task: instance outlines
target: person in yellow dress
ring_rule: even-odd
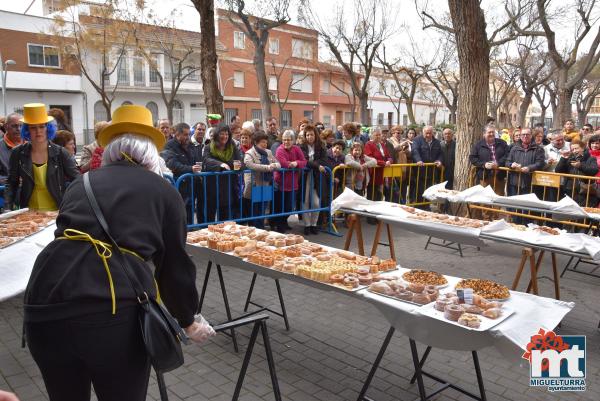
[[[9,171],[5,193],[5,202],[9,211],[18,208],[27,208],[43,211],[58,210],[68,182],[73,180],[80,174],[74,159],[67,150],[49,141],[56,135],[56,127],[53,117],[47,115],[45,104],[39,103],[24,104],[24,117],[22,121],[21,135],[26,142],[14,148],[11,153],[9,161]]]

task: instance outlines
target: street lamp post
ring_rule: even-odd
[[[5,117],[7,115],[6,92],[6,83],[7,69],[9,65],[16,65],[15,61],[11,59],[4,61],[0,52],[0,71],[2,90],[3,113]]]

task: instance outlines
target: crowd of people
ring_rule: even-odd
[[[347,187],[372,200],[382,200],[419,205],[427,203],[421,195],[428,186],[445,181],[448,189],[453,189],[456,142],[451,127],[436,131],[432,126],[406,129],[398,125],[388,129],[368,128],[349,122],[334,129],[303,119],[294,129],[280,130],[277,117],[267,118],[265,129],[261,120],[243,121],[236,115],[227,123],[220,115],[208,114],[206,122],[172,124],[166,119],[157,120],[155,128],[163,134],[166,142],[159,161],[161,175],[175,182],[186,174],[219,172],[223,174],[202,174],[180,181],[179,190],[186,206],[188,224],[244,218],[250,224],[261,227],[268,223],[271,229],[283,232],[290,230],[288,216],[299,209],[305,235],[316,234],[319,226],[327,221],[326,209],[332,199],[330,185],[333,180],[333,197]],[[566,193],[585,206],[597,206],[600,196],[595,182],[564,178],[560,188],[539,188],[532,184],[532,172],[543,171],[600,177],[600,130],[594,134],[592,125],[586,124],[577,132],[572,120],[566,120],[563,129],[548,133],[540,123],[532,128],[498,129],[492,123],[485,127],[481,140],[473,145],[468,161],[474,168],[473,184],[490,185],[500,196],[535,192],[546,200],[557,200]],[[43,210],[56,209],[69,182],[81,173],[99,168],[102,164],[104,148],[97,143],[98,134],[111,124],[103,120],[94,126],[95,141],[84,146],[77,165],[75,157],[75,137],[66,123],[62,110],[50,111],[46,117],[44,105],[37,105],[42,120],[25,123],[22,116],[14,113],[6,116],[2,125],[3,137],[0,141],[0,183],[5,185],[5,208],[32,207]],[[397,165],[385,175],[384,166]]]

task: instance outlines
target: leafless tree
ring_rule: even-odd
[[[503,21],[499,22],[492,20],[487,20],[479,0],[448,0],[449,15],[442,19],[432,14],[430,10],[421,8],[423,3],[415,2],[423,23],[423,29],[432,28],[454,35],[459,61],[460,80],[457,119],[457,139],[455,173],[455,187],[462,190],[468,186],[470,166],[468,158],[472,145],[480,139],[487,117],[488,91],[490,67],[490,50],[494,47],[512,41],[517,36],[513,27],[523,25],[523,29],[529,29],[535,21],[525,18],[530,15],[531,0],[516,0],[507,2]],[[486,29],[490,23],[490,34]]]
[[[585,79],[583,83],[580,91],[578,96],[576,100],[576,104],[578,120],[578,125],[581,126],[586,122],[587,116],[590,110],[594,103],[595,98],[600,94],[600,79],[592,80]]]
[[[205,102],[208,113],[214,114],[214,113],[223,115],[224,110],[222,93],[219,89],[219,83],[217,71],[218,61],[216,47],[216,39],[214,9],[214,0],[191,0],[194,6],[200,15],[201,37],[200,46],[202,57],[200,58],[201,76]]]
[[[543,85],[536,86],[533,90],[534,95],[537,101],[540,106],[541,111],[540,116],[541,123],[545,125],[545,122],[547,110],[550,105],[551,100],[546,85],[542,84]]]
[[[230,12],[228,15],[229,21],[246,34],[253,44],[255,50],[253,59],[258,83],[259,95],[262,113],[263,125],[266,126],[266,120],[271,114],[271,100],[268,89],[268,80],[266,74],[265,49],[268,44],[269,33],[272,29],[285,24],[290,21],[289,9],[290,5],[290,0],[271,0],[267,2],[257,2],[252,9],[247,9],[245,0],[225,0]]]
[[[435,88],[446,107],[449,111],[449,123],[456,124],[456,116],[458,105],[459,87],[460,79],[458,73],[458,60],[456,56],[456,46],[452,39],[452,35],[446,34],[440,44],[435,53],[435,57],[427,63],[415,59],[415,64],[421,69],[424,78]]]
[[[525,118],[529,107],[533,99],[535,90],[552,77],[555,69],[546,52],[542,50],[543,44],[535,37],[526,37],[518,39],[516,43],[518,56],[507,59],[507,64],[517,69],[519,76],[519,85],[524,95],[520,103],[517,118],[517,124],[521,126],[525,126]]]
[[[131,22],[142,24],[138,29],[138,33],[135,38],[135,46],[136,54],[148,63],[151,76],[156,82],[160,90],[161,96],[166,108],[169,121],[173,122],[173,111],[177,95],[183,82],[187,80],[194,80],[199,81],[197,74],[201,67],[200,51],[195,35],[189,35],[187,31],[183,31],[176,29],[172,16],[164,18],[158,16],[143,8],[137,14],[139,19]],[[165,65],[163,69],[159,60],[161,54]]]
[[[410,124],[416,124],[414,108],[414,100],[418,90],[421,79],[423,76],[423,71],[414,65],[407,66],[406,62],[413,59],[406,52],[402,52],[400,56],[392,60],[388,59],[385,46],[382,46],[382,51],[376,54],[377,61],[383,66],[384,74],[389,75],[394,80],[400,96],[406,104],[407,114]],[[414,55],[414,46],[413,53]]]
[[[489,115],[497,121],[499,121],[498,116],[498,112],[502,106],[507,106],[514,97],[517,90],[517,86],[519,75],[519,70],[507,63],[507,60],[502,59],[500,60],[492,60],[492,64],[490,74],[488,106]],[[505,117],[501,122],[505,125],[510,125],[510,121],[506,121]],[[504,107],[503,114],[508,114],[510,108]]]
[[[301,10],[301,20],[319,32],[321,39],[347,74],[354,96],[359,99],[361,122],[366,125],[370,124],[368,111],[369,89],[369,82],[373,72],[375,57],[385,40],[389,38],[393,31],[394,14],[392,4],[389,0],[354,0],[352,8],[353,14],[349,19],[347,9],[351,7],[340,5],[333,21],[323,21],[310,5],[310,0],[303,0]]]
[[[108,117],[110,119],[112,105],[118,88],[121,83],[119,79],[114,80],[114,84],[109,83],[111,76],[128,56],[128,50],[136,33],[136,26],[127,22],[122,10],[118,8],[115,0],[108,0],[104,5],[97,8],[95,16],[84,16],[80,19],[78,6],[81,0],[62,0],[64,12],[55,16],[52,29],[57,46],[70,56],[69,61],[75,63],[79,68],[84,76],[98,94]]]
[[[381,74],[378,78],[378,91],[375,93],[386,97],[390,102],[394,108],[396,112],[397,118],[396,124],[400,125],[400,117],[401,111],[402,97],[400,92],[396,84],[388,85],[389,78]]]
[[[289,80],[284,77],[289,70],[288,64],[291,58],[288,58],[279,68],[274,58],[270,62],[270,69],[276,81],[275,88],[268,87],[271,94],[272,93],[273,100],[276,104],[279,110],[279,116],[283,114],[285,108],[288,103],[290,94],[293,92],[293,88],[298,84],[300,84],[309,77],[309,63],[306,63],[306,68],[299,78],[295,80],[292,73]],[[295,67],[294,70],[300,70],[300,68]]]
[[[570,102],[574,89],[580,86],[585,78],[598,63],[600,59],[600,25],[586,52],[581,50],[582,43],[592,31],[592,26],[597,23],[598,11],[595,0],[574,0],[572,4],[566,5],[562,4],[564,12],[556,13],[550,13],[550,0],[536,0],[537,17],[541,25],[541,29],[524,29],[513,23],[514,30],[523,35],[541,36],[546,38],[549,56],[556,67],[556,87],[557,109],[553,119],[553,128],[561,128],[563,120],[571,118],[572,106]],[[575,37],[571,44],[563,52],[558,48],[557,41],[556,28],[551,27],[551,23],[564,28],[565,23],[571,27],[575,27]],[[575,22],[568,20],[565,15],[569,9],[574,9],[577,16]],[[576,63],[578,65],[575,72]]]

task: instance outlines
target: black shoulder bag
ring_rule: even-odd
[[[85,173],[83,177],[85,191],[89,202],[99,223],[102,227],[112,246],[112,254],[116,259],[123,269],[140,305],[139,320],[142,337],[152,365],[158,374],[171,371],[182,365],[184,360],[181,346],[181,342],[187,342],[187,337],[182,329],[166,308],[150,297],[135,276],[128,273],[129,265],[118,245],[110,234],[107,223],[92,190],[89,177],[89,173]]]

